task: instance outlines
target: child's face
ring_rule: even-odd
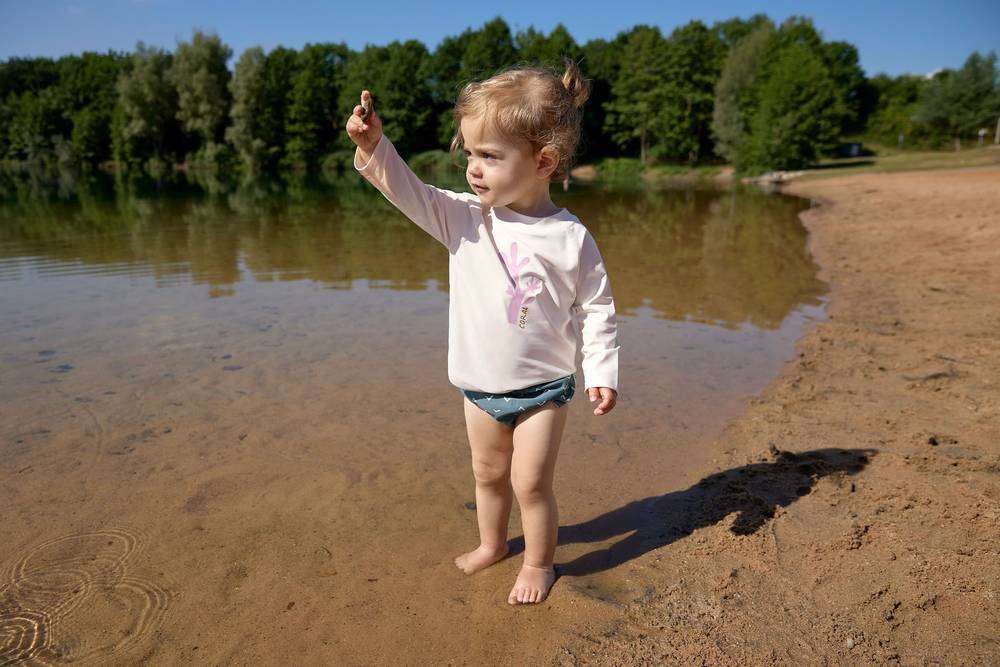
[[[547,191],[549,179],[544,160],[539,161],[539,154],[533,152],[529,141],[513,141],[494,132],[479,117],[464,117],[461,122],[464,152],[468,160],[466,172],[467,181],[485,206],[506,206],[513,202],[519,202],[541,190]]]

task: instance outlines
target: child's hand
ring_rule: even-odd
[[[587,390],[591,402],[600,399],[601,403],[594,409],[594,414],[598,416],[605,414],[611,410],[615,406],[617,398],[617,391],[613,389],[605,387],[592,387]]]
[[[370,156],[382,135],[382,123],[374,109],[372,97],[370,91],[364,89],[361,94],[362,104],[356,105],[345,127],[350,138],[365,154],[365,159]],[[368,105],[370,109],[368,116],[364,119],[364,104]]]

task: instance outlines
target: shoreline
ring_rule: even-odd
[[[647,593],[626,606],[613,632],[563,646],[563,664],[644,664],[668,662],[727,664],[818,663],[988,663],[997,656],[998,639],[989,619],[1000,617],[996,537],[1000,520],[1000,388],[995,380],[1000,370],[1000,261],[1000,167],[863,174],[789,182],[781,192],[810,198],[816,205],[800,215],[810,234],[809,249],[830,289],[826,320],[815,324],[796,344],[795,357],[741,415],[727,423],[722,437],[706,446],[719,453],[718,463],[688,490],[664,496],[651,506],[649,524],[639,532],[647,543],[663,544],[637,560],[631,579],[647,582]]]

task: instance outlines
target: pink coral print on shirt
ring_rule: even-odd
[[[533,301],[535,296],[542,291],[542,281],[535,276],[529,277],[522,288],[520,277],[521,270],[529,263],[529,258],[519,258],[517,243],[512,241],[510,248],[510,254],[500,253],[515,284],[507,286],[506,294],[511,297],[507,313],[509,323],[514,326],[518,326],[519,318],[522,307]]]

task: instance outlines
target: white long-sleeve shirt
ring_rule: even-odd
[[[361,164],[360,151],[355,152],[354,168],[404,214],[448,249],[450,290],[448,368],[449,381],[458,388],[499,394],[558,379],[576,372],[577,331],[582,342],[582,367],[586,389],[603,386],[618,390],[618,346],[615,308],[610,283],[594,238],[578,218],[564,208],[552,216],[540,218],[525,216],[505,207],[488,207],[484,213],[479,197],[472,193],[457,193],[423,183],[399,155],[390,140],[383,133],[367,164]],[[486,231],[486,215],[490,220],[496,250]]]

